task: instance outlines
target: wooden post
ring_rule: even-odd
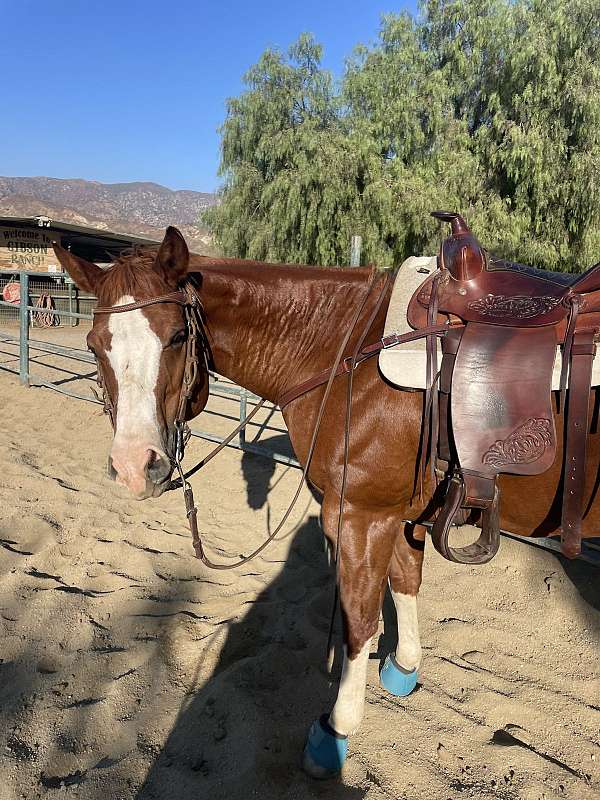
[[[359,267],[361,264],[361,260],[362,238],[360,235],[353,235],[351,238],[351,245],[350,266],[355,267]]]

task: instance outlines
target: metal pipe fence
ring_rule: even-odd
[[[18,324],[20,317],[19,303],[7,301],[4,296],[6,290],[19,285],[23,274],[28,275],[28,292],[32,308],[31,313],[32,321],[35,327],[36,315],[50,310],[36,305],[37,301],[44,297],[51,298],[53,309],[56,313],[54,325],[65,325],[65,319],[68,325],[75,327],[79,324],[80,319],[79,314],[83,314],[85,319],[90,314],[95,302],[94,297],[80,291],[66,273],[47,273],[0,270],[0,324]]]
[[[71,327],[84,321],[91,323],[95,298],[80,294],[72,289],[73,285],[67,273],[53,273],[49,275],[26,271],[14,272],[0,271],[0,342],[18,349],[18,369],[3,365],[3,369],[17,373],[23,386],[42,386],[83,401],[100,404],[100,400],[91,393],[87,395],[77,392],[32,371],[32,363],[36,358],[32,353],[56,356],[82,364],[89,364],[94,368],[92,374],[68,373],[82,380],[96,380],[95,357],[88,351],[81,348],[32,339],[30,333],[40,308],[31,302],[37,294],[46,293],[53,299],[54,308],[43,308],[43,314],[68,320]],[[211,372],[210,379],[210,395],[238,400],[238,414],[231,419],[242,421],[248,413],[248,405],[256,405],[261,399],[247,390]],[[289,444],[289,454],[268,447],[256,441],[248,441],[245,427],[228,446],[290,466],[300,468],[300,463],[291,455],[292,449]],[[248,424],[259,432],[271,429],[287,437],[287,430],[269,425],[269,419],[278,410],[274,404],[266,404],[267,422],[252,422]],[[220,444],[225,438],[214,432],[193,427],[191,431],[193,436]],[[17,302],[3,299],[3,290],[9,283],[18,283],[19,290]],[[229,416],[218,412],[210,412],[224,418]],[[66,368],[52,368],[67,373]]]

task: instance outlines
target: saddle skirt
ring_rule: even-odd
[[[408,307],[411,299],[417,291],[437,269],[437,256],[427,257],[418,257],[412,256],[405,260],[399,269],[392,292],[385,323],[384,337],[394,333],[407,333],[412,330],[407,319]],[[400,388],[425,390],[426,386],[426,345],[423,339],[411,343],[388,348],[381,351],[379,355],[379,367],[382,374],[390,383]],[[559,390],[562,363],[560,349],[557,345],[552,375],[552,390]],[[595,387],[600,386],[600,351],[593,360],[591,385]],[[441,346],[438,341],[438,353],[441,357]]]

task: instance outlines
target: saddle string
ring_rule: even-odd
[[[434,450],[437,439],[434,431],[433,410],[437,401],[438,388],[441,372],[436,370],[433,378],[428,378],[424,401],[423,425],[421,447],[419,455],[418,481],[419,501],[423,503],[424,491],[424,484],[428,461],[432,466],[432,481],[437,485],[437,473],[435,469],[436,457]],[[439,413],[435,426],[439,437]],[[412,503],[417,488],[415,484],[411,499]],[[427,364],[427,370],[430,371],[429,358]],[[434,346],[437,348],[437,341]]]
[[[431,479],[434,488],[436,484],[435,458],[439,435],[439,420],[438,363],[437,338],[430,334],[426,339],[426,347],[428,355],[428,392],[431,400],[430,423],[430,441],[429,458]],[[428,326],[434,325],[437,320],[438,312],[438,297],[440,274],[439,269],[432,283],[432,293],[428,313]]]

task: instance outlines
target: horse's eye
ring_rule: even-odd
[[[177,347],[181,345],[186,341],[187,335],[185,330],[181,330],[174,334],[171,339],[168,346],[171,347]]]

